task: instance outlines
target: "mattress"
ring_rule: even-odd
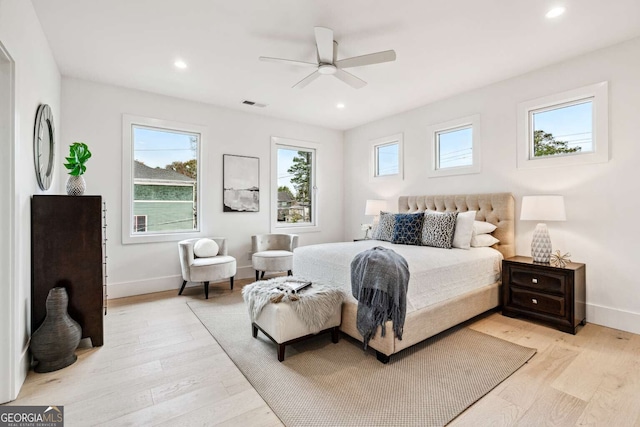
[[[493,248],[445,249],[422,246],[399,245],[377,240],[362,240],[364,241],[333,243],[297,247],[294,252],[293,272],[297,276],[340,286],[348,296],[346,300],[357,303],[351,294],[350,264],[356,254],[376,246],[381,246],[392,249],[406,259],[409,267],[410,277],[407,295],[407,313],[418,310],[498,281],[500,277],[502,254]]]

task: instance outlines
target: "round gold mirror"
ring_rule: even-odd
[[[55,129],[53,117],[50,106],[46,104],[43,104],[38,107],[35,124],[34,133],[34,162],[36,175],[39,187],[43,190],[49,189],[52,181],[52,176],[54,167]]]

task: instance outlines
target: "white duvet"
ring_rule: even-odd
[[[410,278],[407,296],[407,313],[417,310],[498,281],[500,277],[502,254],[493,248],[445,249],[421,246],[398,245],[387,242],[374,240],[363,241],[321,244],[295,248],[294,255],[293,270],[294,274],[308,279],[337,284],[343,288],[351,301],[357,302],[351,295],[350,264],[355,255],[374,246],[382,246],[393,249],[407,260],[410,272]]]

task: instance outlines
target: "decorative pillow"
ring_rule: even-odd
[[[473,233],[473,227],[476,215],[476,211],[469,211],[465,212],[459,212],[456,219],[456,223],[452,245],[455,248],[470,249],[470,243]]]
[[[422,232],[422,245],[450,249],[452,246],[452,242],[456,224],[457,212],[449,212],[441,213],[425,212],[425,215]]]
[[[219,246],[215,241],[211,239],[203,238],[195,242],[193,251],[195,256],[199,258],[214,257],[218,254],[219,250]]]
[[[395,222],[395,214],[387,212],[381,212],[380,215],[379,221],[373,232],[372,239],[386,241],[392,242],[393,238]]]
[[[471,247],[488,247],[492,246],[497,243],[499,243],[498,239],[489,234],[481,234],[477,235],[474,235],[471,240]]]
[[[473,231],[475,235],[479,235],[491,233],[497,228],[497,226],[491,223],[482,221],[474,221],[473,227],[474,231]]]
[[[415,245],[420,245],[421,241],[424,215],[423,213],[417,213],[413,214],[395,214],[395,222],[392,243],[396,244]]]

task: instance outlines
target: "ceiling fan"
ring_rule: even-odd
[[[337,60],[337,47],[338,43],[333,39],[333,30],[323,27],[314,27],[316,42],[318,63],[260,56],[261,61],[280,63],[312,68],[316,68],[315,71],[294,85],[293,88],[297,88],[301,89],[322,75],[332,75],[337,78],[356,89],[364,87],[367,83],[361,79],[343,70],[346,68],[355,67],[393,61],[397,58],[394,50],[389,50],[360,56]]]

